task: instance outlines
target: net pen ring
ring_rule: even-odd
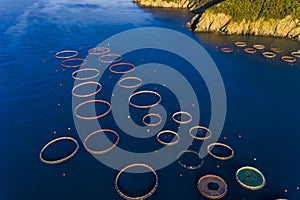
[[[140,163],[135,163],[127,166],[120,170],[115,179],[115,188],[118,194],[123,198],[127,200],[143,200],[148,198],[152,195],[154,194],[158,187],[158,176],[154,169],[150,166],[146,164]],[[141,196],[135,197],[129,196],[125,194],[125,193],[121,191],[118,185],[119,178],[123,172],[124,173],[127,170],[134,167],[144,167],[151,171],[155,177],[155,183],[153,187],[150,192]]]
[[[192,115],[190,113],[183,111],[177,111],[179,112],[175,112],[172,116],[173,121],[177,122],[175,123],[183,124],[187,124],[191,122],[192,120]],[[189,119],[185,121],[178,120],[174,117],[176,117],[176,115],[187,115]]]
[[[212,135],[212,133],[210,129],[206,127],[202,126],[195,126],[189,129],[189,133],[191,136],[192,137],[195,139],[200,140],[205,140],[209,139]],[[206,131],[208,132],[206,133],[210,133],[204,137],[198,137],[192,134],[192,131],[195,129],[202,129]]]
[[[86,150],[91,153],[94,154],[104,154],[110,151],[117,146],[118,143],[120,138],[118,133],[116,131],[109,129],[99,129],[101,130],[97,130],[91,133],[85,138],[83,143]],[[88,147],[87,143],[89,139],[95,135],[101,133],[105,133],[103,132],[108,132],[114,134],[117,138],[116,142],[112,144],[113,145],[108,148],[104,150],[94,150]]]
[[[101,118],[107,115],[111,110],[111,104],[108,102],[104,100],[90,100],[83,102],[77,105],[74,110],[74,114],[77,118],[85,120],[93,120]],[[103,103],[107,105],[108,107],[109,105],[109,107],[106,112],[102,113],[102,114],[90,117],[86,116],[79,115],[78,113],[78,109],[83,106],[87,104],[89,104],[90,103]]]
[[[73,58],[77,56],[78,56],[78,52],[74,50],[62,50],[64,51],[60,51],[55,54],[55,57],[59,59],[66,59]],[[73,55],[66,56],[62,56],[60,55],[65,53],[73,53]]]
[[[159,114],[153,113],[148,113],[150,114],[146,114],[142,119],[143,123],[147,126],[153,127],[155,126],[159,126],[157,125],[161,124],[162,120],[162,118]],[[158,122],[154,123],[148,123],[144,120],[148,117],[152,117],[151,116],[157,117],[159,120]]]
[[[174,145],[178,143],[180,139],[180,138],[179,134],[173,131],[169,130],[162,130],[164,131],[160,131],[157,135],[157,141],[161,144],[168,146]],[[166,133],[170,133],[176,136],[177,139],[175,141],[171,142],[166,142],[162,141],[159,137],[164,134]]]
[[[101,91],[102,87],[102,85],[100,83],[92,81],[88,81],[86,82],[85,82],[78,84],[72,88],[72,92],[73,96],[79,97],[80,98],[89,97],[94,95]],[[90,85],[88,84],[96,85],[100,87],[95,91],[91,93],[87,94],[79,94],[75,93],[76,89],[85,85]]]
[[[92,68],[83,68],[85,69],[80,69],[73,72],[72,74],[72,78],[76,80],[88,80],[98,77],[100,75],[100,71],[98,69]],[[75,75],[81,72],[85,72],[86,71],[95,71],[96,73],[95,75],[87,77],[83,77],[82,79],[82,77],[78,77]]]
[[[102,55],[99,57],[99,61],[105,63],[112,63],[119,62],[123,59],[122,55],[118,54],[105,54],[103,55]],[[117,59],[115,60],[104,60],[105,57],[117,57]]]
[[[128,103],[132,106],[138,108],[149,108],[153,107],[157,105],[161,102],[161,95],[157,92],[149,90],[141,90],[143,91],[139,91],[134,93],[130,95],[128,99]],[[148,94],[146,93],[153,94],[159,97],[158,101],[152,104],[146,105],[138,105],[131,102],[132,97],[133,97],[139,94]]]
[[[87,64],[87,60],[82,58],[69,58],[71,59],[63,60],[61,64],[64,68],[78,68],[83,66]],[[67,62],[71,62],[72,61],[82,61],[82,63],[78,65],[66,65]]]
[[[210,155],[215,158],[221,160],[227,160],[231,159],[234,155],[234,150],[228,145],[221,143],[210,143],[212,144],[208,145],[207,150]],[[228,156],[218,156],[214,154],[211,152],[214,146],[219,146],[224,147],[230,150],[231,152],[232,153]]]
[[[54,139],[49,142],[42,148],[40,152],[39,157],[41,161],[42,162],[46,164],[58,164],[66,161],[73,157],[77,152],[79,148],[79,144],[78,143],[74,138],[70,137],[61,137]],[[42,155],[45,150],[52,144],[56,142],[60,141],[62,140],[69,140],[75,143],[76,147],[72,153],[65,157],[60,159],[54,160],[48,160],[44,159],[43,155]]]

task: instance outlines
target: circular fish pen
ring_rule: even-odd
[[[96,48],[92,48],[88,50],[88,54],[93,55],[102,55],[110,52],[110,49],[106,47],[94,47]]]
[[[225,53],[229,53],[233,52],[233,49],[228,47],[225,47],[221,48],[221,51]]]
[[[297,58],[300,58],[300,50],[296,51],[291,52],[291,55]]]
[[[77,118],[85,120],[92,120],[101,118],[107,115],[111,110],[111,104],[108,102],[104,100],[90,100],[83,102],[77,105],[74,110],[74,114]],[[87,104],[91,104],[92,103],[102,103],[108,106],[109,108],[104,113],[94,116],[85,116],[78,114],[78,112],[79,108]]]
[[[42,162],[46,164],[58,164],[66,161],[73,157],[77,152],[79,148],[79,144],[78,143],[74,138],[70,137],[61,137],[54,139],[49,142],[42,148],[40,152],[39,157]],[[73,152],[66,156],[66,157],[55,160],[46,160],[43,156],[44,151],[51,145],[54,143],[61,141],[63,140],[68,140],[74,143],[76,146]]]
[[[254,48],[248,47],[250,48],[246,48],[243,50],[247,53],[252,54],[256,53],[256,49]]]
[[[204,161],[202,157],[200,157],[199,153],[195,151],[191,150],[184,150],[179,153],[178,153],[177,157],[177,161],[180,166],[187,169],[192,170],[200,168],[203,165]],[[194,163],[188,164],[188,162],[192,162],[190,161],[196,162]]]
[[[62,61],[61,65],[65,68],[78,68],[83,66],[87,64],[87,60],[86,60],[82,58],[72,58]],[[67,65],[67,63],[72,62],[76,62],[78,61],[82,62],[80,64],[72,65]]]
[[[261,44],[257,44],[253,45],[254,48],[258,50],[262,50],[265,49],[265,46]]]
[[[138,108],[149,108],[153,107],[157,105],[161,102],[161,95],[157,92],[149,90],[141,90],[143,91],[139,91],[134,93],[130,95],[128,99],[128,103],[132,106]],[[147,105],[140,105],[132,103],[131,100],[134,96],[138,95],[141,94],[153,94],[157,96],[159,98],[155,103]]]
[[[228,190],[226,182],[220,177],[215,175],[210,174],[202,177],[198,180],[197,187],[199,192],[205,197],[209,199],[220,199],[224,197],[227,193],[227,189]]]
[[[281,53],[284,51],[280,48],[276,47],[271,47],[270,50],[275,53]]]
[[[134,65],[130,63],[117,63],[110,65],[110,66],[109,68],[110,72],[117,74],[126,74],[131,72],[135,69],[135,65]],[[129,66],[130,68],[129,70],[123,71],[117,71],[112,68],[116,68],[119,67],[122,66]]]
[[[141,200],[149,198],[150,196],[154,194],[158,187],[158,176],[154,169],[148,165],[140,163],[134,163],[136,164],[132,164],[125,167],[118,173],[115,179],[115,189],[116,189],[118,194],[123,198],[127,200]],[[134,167],[141,167],[145,168],[151,172],[154,176],[155,179],[154,184],[150,191],[144,194],[142,194],[138,196],[130,196],[130,195],[125,193],[120,187],[119,182],[120,177],[125,173],[127,173],[126,171],[132,168],[136,168]]]
[[[162,118],[159,114],[153,113],[148,113],[150,114],[146,114],[142,119],[142,120],[144,124],[144,125],[152,127],[157,126],[160,124],[161,124],[162,120]],[[158,121],[155,123],[153,123],[149,122],[149,123],[145,120],[149,117],[154,117],[158,118]]]
[[[173,121],[177,122],[175,123],[183,124],[187,124],[191,122],[192,120],[192,115],[190,113],[183,111],[177,111],[179,112],[175,112],[172,116]],[[178,115],[185,115],[189,118],[187,120],[183,121],[180,119],[182,118],[178,119],[175,117]]]
[[[142,79],[141,79],[137,77],[125,77],[118,81],[118,85],[123,88],[127,88],[130,89],[140,87],[138,86],[142,85]],[[134,80],[138,81],[138,83],[134,85],[124,85],[123,82],[128,80]]]
[[[266,183],[265,177],[263,175],[259,170],[253,167],[247,166],[246,166],[237,170],[236,175],[236,179],[239,184],[244,187],[251,190],[258,190],[264,187]]]
[[[160,132],[157,135],[157,141],[161,144],[168,146],[174,145],[178,143],[180,139],[180,138],[179,134],[173,131],[169,130],[164,130]],[[164,141],[161,137],[165,134],[166,135],[164,139],[168,141]],[[174,141],[174,137],[176,138]]]
[[[103,54],[105,55],[101,55],[99,58],[99,61],[103,63],[114,63],[119,62],[123,59],[122,55],[118,54]],[[105,58],[110,58],[110,57],[114,58],[115,56],[115,59],[105,60]]]
[[[262,55],[267,58],[273,58],[277,55],[276,54],[272,52],[266,51],[267,52],[263,52]]]
[[[281,59],[285,62],[292,63],[296,62],[296,58],[292,56],[282,56]]]
[[[207,150],[210,155],[215,158],[221,160],[228,160],[232,158],[233,158],[234,154],[234,150],[228,145],[221,143],[213,143],[209,145],[208,144]],[[225,154],[227,155],[222,155],[222,156],[217,154],[213,152],[213,148],[215,148],[216,147],[220,147],[225,149],[226,150],[230,151],[230,154],[229,155]],[[220,153],[219,151],[218,153]]]
[[[72,73],[72,78],[76,80],[89,80],[97,77],[101,74],[100,73],[98,69],[90,68],[84,68],[86,69],[81,69],[77,70]],[[86,77],[78,77],[78,74],[85,73],[90,72],[88,71],[92,72],[92,71],[96,72],[95,75],[91,75]]]
[[[86,150],[91,153],[94,154],[104,154],[110,151],[117,146],[117,145],[119,141],[119,135],[116,131],[109,129],[100,129],[102,130],[97,130],[89,134],[84,140],[83,144]],[[109,147],[103,150],[96,150],[89,147],[87,143],[91,138],[100,133],[108,133],[113,134],[117,138],[115,142]]]
[[[234,43],[236,44],[235,45],[239,47],[245,47],[247,44],[245,42],[239,41]]]
[[[212,135],[212,133],[210,129],[203,126],[195,126],[189,129],[189,133],[194,139],[201,140],[205,140],[209,139]],[[196,134],[193,134],[194,130],[197,130]]]
[[[73,87],[72,91],[72,95],[80,98],[89,97],[94,95],[101,91],[102,87],[102,85],[100,83],[92,81],[87,81],[89,82],[84,82],[77,85]],[[74,91],[77,91],[75,90],[83,86],[85,86],[86,85],[94,85],[98,86],[98,89],[95,91],[91,93],[87,94],[78,94]]]
[[[63,50],[65,51],[60,51],[55,54],[55,57],[59,59],[66,59],[73,58],[77,56],[78,56],[78,52],[74,50]],[[69,55],[63,55],[65,54],[71,54]]]

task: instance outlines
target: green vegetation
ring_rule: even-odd
[[[260,18],[271,19],[282,19],[289,15],[296,19],[300,19],[300,0],[226,0],[218,4],[207,10],[207,12],[218,13],[223,13],[232,16],[234,21],[239,21],[243,19],[254,21]]]

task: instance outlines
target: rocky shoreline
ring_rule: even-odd
[[[232,16],[221,13],[212,13],[205,11],[200,18],[196,15],[191,21],[187,22],[187,27],[190,28],[193,22],[198,18],[199,18],[195,28],[195,32],[215,32],[229,35],[233,34],[254,35],[267,36],[284,37],[295,40],[300,41],[300,19],[295,19],[289,15],[282,19],[270,19],[266,20],[263,18],[259,18],[258,20],[254,21],[245,20],[245,19],[238,21],[232,20]],[[142,7],[179,8],[188,8],[189,0],[180,0],[176,1],[164,0],[132,0]]]
[[[275,19],[265,20],[262,18],[254,22],[243,20],[239,22],[232,21],[232,17],[228,15],[222,13],[214,14],[208,13],[204,13],[201,17],[198,23],[197,23],[195,31],[198,32],[216,32],[229,35],[233,34],[252,35],[271,36],[280,37],[284,37],[300,41],[300,20],[294,19],[290,16],[287,16],[283,19]],[[187,23],[187,27],[190,27],[192,22],[198,16],[195,16],[191,21]]]
[[[177,2],[173,1],[159,0],[132,0],[132,2],[136,3],[141,7],[145,7],[162,8],[187,8],[189,3],[189,0],[178,0]]]

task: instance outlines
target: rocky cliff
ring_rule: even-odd
[[[197,23],[195,31],[202,32],[216,32],[230,35],[231,34],[257,35],[269,36],[284,37],[300,41],[300,19],[294,19],[290,16],[287,16],[283,19],[272,19],[264,20],[264,18],[261,18],[255,21],[246,20],[244,19],[238,22],[232,20],[232,16],[226,15],[222,13],[215,14],[209,13],[204,13],[200,19]],[[190,27],[192,22],[196,19],[196,15],[191,21],[187,23],[187,27]]]
[[[204,12],[201,16],[196,15],[192,20],[187,23],[187,27],[191,27],[191,25],[195,20],[199,20],[196,23],[195,31],[200,32],[215,32],[223,34],[229,34],[259,35],[268,36],[285,37],[296,40],[300,41],[300,19],[296,19],[290,15],[288,15],[284,18],[280,19],[265,19],[263,16],[255,20],[248,20],[244,19],[240,20],[235,20],[232,16],[222,13],[213,13],[208,10]],[[187,8],[192,0],[135,0],[140,6],[151,7],[183,8]]]
[[[134,2],[138,4],[139,6],[143,7],[147,7],[164,8],[187,8],[192,9],[196,6],[193,6],[189,7],[189,3],[190,5],[192,1],[193,3],[193,0],[132,0],[132,2]]]

